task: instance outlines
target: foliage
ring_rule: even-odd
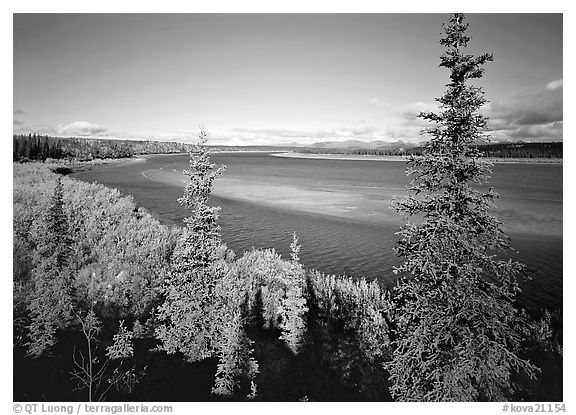
[[[215,382],[212,393],[225,396],[231,395],[240,385],[240,381],[246,379],[252,381],[258,372],[258,364],[252,356],[253,351],[252,346],[253,342],[247,336],[243,328],[243,323],[241,315],[237,312],[231,318],[222,322],[222,338],[218,344],[218,349],[219,361],[217,368]]]
[[[14,263],[18,265],[15,269],[14,300],[15,354],[23,344],[30,356],[38,357],[50,350],[55,359],[66,359],[72,366],[69,371],[82,389],[86,388],[92,399],[101,399],[113,386],[119,393],[131,393],[144,376],[147,369],[129,365],[135,358],[130,356],[131,332],[122,325],[111,351],[113,356],[120,358],[113,367],[97,344],[110,341],[105,337],[112,329],[104,325],[119,323],[109,317],[139,318],[146,319],[148,312],[157,300],[171,253],[180,232],[177,228],[169,228],[161,225],[144,210],[136,206],[131,197],[122,196],[118,191],[99,185],[80,182],[53,174],[47,165],[35,164],[14,164]],[[135,324],[140,336],[151,335],[141,328]],[[39,359],[38,366],[45,367],[49,360]],[[84,341],[76,345],[77,333]]]
[[[339,322],[345,330],[353,331],[361,352],[369,361],[381,363],[387,359],[391,352],[390,347],[390,329],[388,320],[391,312],[391,303],[386,292],[376,281],[368,282],[364,279],[355,280],[349,277],[339,277],[332,275],[327,275],[311,270],[308,274],[308,282],[315,307],[318,313],[317,319],[325,324],[331,324],[331,322]]]
[[[320,366],[333,373],[330,378],[338,379],[341,384],[346,386],[363,399],[374,400],[389,400],[387,373],[383,365],[390,357],[391,353],[389,320],[390,304],[386,291],[375,281],[369,282],[363,278],[355,279],[344,276],[326,275],[316,271],[307,271],[308,329],[306,351],[316,354]]]
[[[278,311],[280,318],[280,327],[282,331],[280,338],[285,341],[294,354],[298,354],[305,341],[304,337],[306,329],[306,314],[308,310],[306,297],[304,292],[306,285],[305,274],[304,270],[300,264],[298,255],[301,247],[298,243],[298,239],[295,232],[293,235],[293,241],[290,246],[291,250],[291,255],[294,272],[288,273],[288,282],[284,297],[282,299]]]
[[[82,346],[78,351],[74,346],[73,358],[74,368],[70,372],[73,379],[77,381],[77,390],[87,389],[88,401],[103,401],[113,387],[118,391],[130,394],[145,375],[147,369],[138,370],[133,366],[127,370],[122,367],[125,360],[133,357],[134,353],[132,339],[134,334],[124,327],[123,321],[120,322],[119,331],[113,337],[113,345],[107,348],[106,356],[98,357],[100,338],[104,326],[91,307],[85,316],[75,312],[77,322],[85,342],[86,356],[82,350]],[[113,370],[110,365],[112,361],[118,361],[117,365]]]
[[[219,207],[208,206],[213,181],[225,170],[223,166],[217,169],[210,161],[209,151],[204,147],[207,137],[205,132],[201,129],[198,143],[191,154],[190,169],[184,171],[190,180],[185,189],[184,194],[179,200],[181,204],[191,210],[191,216],[185,219],[186,228],[179,239],[171,259],[171,271],[163,289],[164,301],[158,309],[157,317],[160,323],[156,330],[156,336],[161,342],[159,349],[170,353],[181,352],[191,362],[209,357],[215,352],[219,327],[214,323],[219,307],[214,295],[216,284],[222,276],[216,263],[221,247],[219,228],[217,223]]]
[[[30,317],[28,350],[29,354],[36,357],[55,344],[56,340],[56,330],[66,327],[72,318],[72,275],[69,267],[70,253],[70,240],[67,219],[64,213],[62,184],[59,179],[54,189],[50,206],[41,223],[38,235],[38,247],[34,256],[34,267],[32,274],[30,300],[28,307]]]
[[[273,249],[266,250],[255,250],[246,253],[235,262],[238,269],[238,278],[242,281],[246,291],[246,311],[252,323],[256,325],[260,325],[266,329],[275,328],[283,330],[283,337],[291,337],[295,340],[301,337],[305,328],[303,324],[303,316],[306,311],[306,302],[304,294],[305,282],[304,271],[299,263],[293,260],[289,261],[282,260],[281,256]],[[293,335],[289,335],[290,331],[293,331]],[[298,345],[294,344],[297,350]]]
[[[298,286],[293,286],[288,289],[285,298],[283,298],[278,312],[280,316],[280,327],[282,331],[280,338],[285,341],[294,354],[298,354],[304,342],[304,337],[306,329],[306,324],[305,315],[308,310],[306,306],[307,301],[302,292],[302,288]]]
[[[193,362],[217,355],[219,359],[212,393],[226,396],[231,395],[244,379],[252,380],[258,371],[258,364],[252,357],[251,341],[244,331],[245,317],[242,311],[245,297],[244,290],[235,268],[230,266],[231,257],[227,257],[226,250],[220,239],[220,229],[217,223],[219,207],[208,206],[213,182],[224,170],[223,166],[217,169],[210,161],[210,153],[205,147],[206,133],[201,129],[198,142],[191,156],[190,169],[184,172],[190,179],[179,202],[192,211],[191,216],[185,219],[186,228],[178,241],[171,260],[171,272],[164,288],[164,302],[158,309],[157,317],[160,323],[156,329],[156,336],[161,342],[159,349],[169,353],[181,352],[189,362]]]
[[[114,386],[116,390],[123,393],[132,394],[135,388],[140,382],[145,375],[147,367],[137,370],[135,362],[127,368],[125,362],[129,365],[134,359],[134,339],[142,335],[142,327],[137,319],[134,323],[132,332],[124,326],[124,321],[120,320],[118,332],[113,337],[113,344],[107,348],[106,356],[111,360],[119,361],[117,366],[108,377],[108,382]]]
[[[133,356],[134,352],[133,347],[132,340],[134,336],[133,332],[127,330],[124,326],[124,321],[120,321],[119,327],[119,331],[113,337],[113,344],[107,348],[107,356],[111,359],[120,359],[129,357]]]
[[[131,197],[124,196],[117,190],[93,183],[85,183],[62,177],[62,208],[69,228],[67,246],[68,262],[75,299],[87,307],[86,298],[91,297],[97,312],[105,317],[114,316],[122,318],[130,316],[144,316],[157,299],[164,280],[170,257],[180,230],[163,226],[143,209],[137,206]],[[54,184],[59,176],[51,172],[47,166],[39,164],[14,164],[14,237],[15,241],[14,262],[21,265],[18,277],[23,295],[31,289],[32,273],[45,273],[38,268],[39,262],[33,262],[31,267],[23,266],[29,257],[39,257],[56,242],[62,244],[65,239],[46,236],[47,230],[45,216],[50,208]]]
[[[496,255],[509,248],[509,240],[501,233],[499,221],[489,213],[496,195],[492,190],[480,192],[473,185],[485,182],[491,165],[479,159],[481,153],[472,145],[480,140],[488,119],[477,112],[486,101],[480,88],[466,83],[483,75],[483,64],[493,59],[488,53],[476,57],[463,52],[470,39],[465,33],[468,26],[462,14],[454,14],[445,28],[445,35],[440,42],[446,49],[439,65],[450,69],[450,82],[444,95],[437,99],[441,112],[420,114],[422,118],[436,125],[423,131],[432,137],[425,145],[423,155],[410,157],[408,174],[413,176],[408,198],[395,201],[395,207],[401,213],[413,217],[422,223],[409,223],[401,229],[396,251],[406,261],[394,271],[402,276],[392,295],[394,324],[392,359],[387,365],[392,383],[391,392],[396,400],[426,401],[503,400],[512,393],[511,376],[515,371],[525,371],[532,376],[537,368],[519,356],[526,327],[526,318],[512,304],[519,290],[516,279],[523,271],[523,265]]]
[[[142,208],[137,207],[131,197],[122,196],[119,192],[100,185],[72,182],[65,198],[68,208],[74,243],[75,268],[79,270],[76,282],[78,292],[85,293],[92,290],[99,311],[102,315],[123,318],[134,315],[143,317],[157,299],[167,272],[170,257],[180,231],[163,226]]]

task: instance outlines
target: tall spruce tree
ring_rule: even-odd
[[[164,289],[164,303],[158,308],[158,317],[161,322],[156,331],[156,336],[161,342],[160,348],[168,353],[182,352],[188,361],[194,362],[211,356],[216,352],[219,328],[217,321],[220,306],[215,295],[216,286],[223,273],[217,263],[221,246],[220,229],[217,223],[219,207],[208,206],[213,182],[224,170],[224,166],[217,168],[210,161],[210,154],[205,145],[207,138],[205,131],[200,130],[199,141],[191,153],[190,170],[184,171],[189,181],[179,202],[193,213],[185,219],[186,227],[178,241],[171,260],[171,272]]]
[[[252,356],[252,342],[246,335],[244,328],[245,320],[242,311],[245,296],[243,288],[238,286],[239,281],[226,259],[226,247],[221,243],[220,230],[217,221],[220,208],[208,205],[214,180],[223,173],[225,166],[217,168],[210,161],[210,152],[205,145],[207,138],[205,131],[201,129],[198,141],[191,154],[190,169],[184,172],[190,179],[179,202],[192,211],[192,215],[185,219],[186,226],[172,255],[170,276],[164,287],[164,302],[158,309],[157,317],[160,323],[156,330],[156,336],[161,342],[159,349],[171,353],[181,352],[188,361],[192,362],[215,356],[219,358],[212,394],[230,395],[244,383],[252,380],[258,372],[258,365]]]
[[[37,246],[33,256],[34,260],[34,267],[32,273],[32,291],[28,307],[30,314],[28,353],[35,357],[39,356],[56,343],[56,331],[68,326],[72,318],[72,302],[73,294],[72,273],[70,268],[71,242],[67,217],[64,211],[63,188],[60,178],[58,178],[51,201],[50,206],[39,229]]]
[[[393,201],[397,211],[414,220],[401,228],[399,241],[395,249],[406,261],[394,271],[401,275],[393,294],[395,315],[394,350],[392,359],[387,365],[390,375],[392,396],[397,400],[418,401],[506,400],[514,390],[510,377],[516,372],[523,371],[533,376],[537,368],[519,356],[527,322],[523,314],[514,307],[513,302],[519,290],[516,279],[523,271],[523,264],[504,258],[503,253],[510,248],[509,241],[500,228],[501,223],[490,213],[497,195],[492,190],[480,191],[476,185],[487,182],[491,165],[482,159],[473,145],[483,138],[488,119],[477,111],[487,102],[481,89],[468,82],[482,77],[485,63],[494,60],[489,53],[476,56],[464,52],[471,37],[465,34],[468,27],[462,14],[454,14],[444,26],[445,33],[440,42],[446,49],[439,65],[450,70],[450,81],[443,96],[437,99],[439,111],[418,115],[435,125],[422,131],[431,137],[424,146],[423,155],[409,158],[408,174],[412,177],[408,198]]]

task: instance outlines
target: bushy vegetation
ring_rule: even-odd
[[[180,230],[162,226],[146,212],[134,204],[132,198],[100,185],[83,183],[53,174],[44,164],[14,164],[14,341],[16,358],[26,360],[28,355],[42,367],[50,366],[50,356],[61,356],[62,348],[73,347],[69,354],[70,373],[77,373],[72,368],[76,361],[87,373],[93,359],[86,358],[89,350],[94,351],[101,339],[96,336],[118,328],[117,320],[146,321],[161,289],[164,276]],[[119,368],[109,364],[109,377]]]

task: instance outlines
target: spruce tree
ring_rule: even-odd
[[[198,142],[191,153],[190,170],[183,171],[190,179],[179,202],[192,211],[192,215],[185,219],[186,226],[171,257],[171,272],[163,290],[164,302],[158,309],[157,317],[160,323],[156,330],[156,336],[161,342],[159,348],[170,354],[180,352],[190,362],[218,356],[219,361],[212,394],[229,396],[246,382],[252,381],[258,372],[258,364],[253,358],[252,341],[247,337],[244,328],[246,318],[242,314],[246,288],[237,285],[241,283],[226,257],[226,247],[221,243],[220,228],[217,222],[220,208],[208,205],[214,180],[225,170],[224,166],[217,168],[210,162],[210,151],[206,148],[207,134],[201,129]]]
[[[158,308],[158,317],[161,323],[156,331],[156,337],[162,342],[159,348],[169,353],[181,352],[191,362],[213,356],[217,346],[219,328],[217,322],[219,305],[214,291],[222,273],[217,263],[221,249],[220,229],[217,223],[219,207],[208,206],[213,182],[224,170],[224,166],[217,168],[210,161],[210,153],[205,146],[207,135],[202,129],[199,135],[199,141],[191,153],[190,170],[184,171],[189,181],[179,202],[193,213],[185,220],[186,226],[172,255],[170,276],[164,287],[164,303]]]
[[[517,279],[523,272],[523,264],[505,258],[504,254],[510,247],[509,241],[500,228],[501,223],[490,213],[497,195],[493,190],[481,191],[477,185],[487,181],[491,165],[480,158],[481,154],[473,145],[484,138],[487,120],[478,110],[487,102],[482,89],[468,83],[483,76],[483,64],[493,60],[492,54],[472,55],[464,52],[471,38],[466,33],[468,26],[462,14],[454,14],[444,26],[445,33],[440,42],[446,49],[439,65],[450,70],[450,81],[443,96],[437,99],[439,112],[422,113],[418,116],[432,123],[432,127],[422,131],[431,137],[424,146],[422,156],[412,156],[409,161],[408,174],[412,177],[408,197],[393,202],[397,211],[414,220],[401,228],[395,250],[406,261],[394,271],[401,277],[393,293],[395,326],[392,359],[387,366],[390,374],[392,396],[397,400],[420,401],[439,401],[500,400],[508,398],[513,391],[511,376],[522,370],[532,377],[537,368],[519,356],[527,323],[523,314],[515,309],[513,302],[519,290]]]
[[[304,345],[305,341],[306,327],[306,315],[308,311],[307,302],[305,294],[306,284],[306,278],[304,269],[300,263],[299,252],[301,248],[295,231],[293,234],[293,240],[290,245],[291,251],[291,262],[292,268],[287,269],[285,293],[277,310],[280,318],[280,327],[282,331],[280,338],[286,342],[289,348],[294,354],[298,354]]]
[[[64,211],[63,188],[60,178],[58,178],[51,201],[50,206],[40,227],[38,237],[38,241],[34,255],[34,267],[32,273],[32,291],[28,307],[30,314],[28,353],[33,356],[39,356],[56,343],[56,331],[68,326],[72,318],[72,302],[73,294],[72,273],[70,268],[71,244],[68,221]]]

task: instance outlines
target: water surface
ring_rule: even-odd
[[[331,160],[280,158],[264,153],[219,153],[212,156],[213,163],[227,165],[224,175],[214,182],[213,203],[221,206],[222,238],[239,255],[253,248],[274,248],[284,254],[288,253],[293,231],[297,233],[302,244],[301,259],[306,266],[326,272],[376,278],[387,284],[394,282],[392,267],[400,263],[393,250],[397,238],[395,234],[404,220],[388,206],[394,196],[404,197],[408,180],[405,173],[406,163],[397,161]],[[562,299],[562,166],[555,164],[495,164],[490,184],[500,195],[494,213],[504,222],[503,228],[511,238],[513,246],[519,251],[516,257],[528,265],[533,279],[524,283],[523,300],[533,306],[560,307]],[[91,170],[74,173],[74,177],[88,181],[96,181],[134,196],[136,202],[144,206],[163,223],[179,225],[188,212],[175,201],[181,196],[186,177],[180,172],[188,167],[189,155],[149,156],[144,162],[100,166]]]

